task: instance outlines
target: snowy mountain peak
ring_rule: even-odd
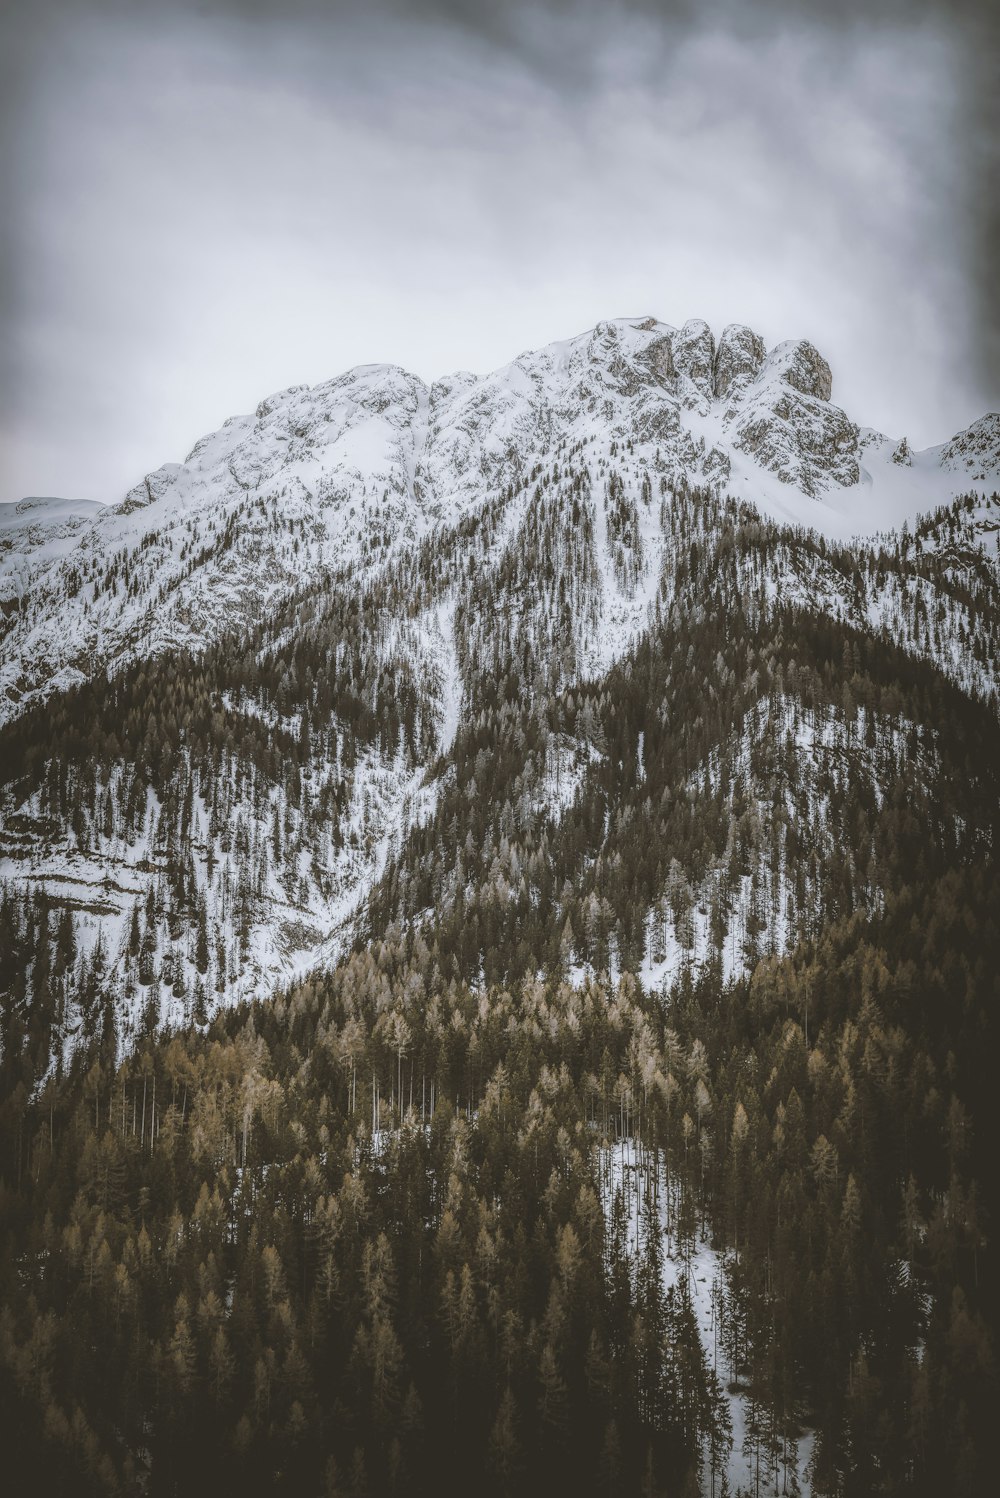
[[[780,343],[768,355],[762,375],[762,379],[775,378],[783,381],[802,394],[824,401],[830,401],[832,392],[832,377],[829,365],[812,344],[804,340]]]
[[[200,648],[226,631],[249,627],[319,572],[341,572],[362,586],[429,536],[503,504],[514,526],[527,475],[552,464],[560,450],[586,449],[592,490],[604,492],[621,446],[657,485],[689,485],[731,494],[773,516],[844,535],[891,526],[1000,476],[1000,416],[987,415],[943,446],[902,461],[898,443],[859,426],[833,402],[830,365],[808,340],[784,341],[769,350],[751,327],[730,323],[717,338],[705,320],[690,319],[679,328],[646,316],[604,320],[583,334],[523,354],[486,376],[460,372],[428,384],[395,364],[360,365],[317,385],[288,385],[197,441],[185,460],[151,471],[113,507],[34,499],[0,513],[0,606],[5,614],[0,661],[0,721],[48,693],[109,663],[173,648]],[[642,542],[648,558],[657,554],[662,540],[651,535]]]
[[[733,323],[717,335],[700,319],[677,327],[646,317],[609,319],[576,337],[524,353],[489,375],[455,374],[428,384],[396,365],[362,365],[314,386],[288,385],[196,442],[186,460],[148,473],[119,504],[84,513],[62,501],[35,501],[0,513],[0,717],[10,745],[34,734],[35,790],[17,774],[0,800],[0,878],[61,892],[81,914],[79,930],[136,959],[124,1027],[133,1035],[145,1012],[179,1023],[189,1010],[255,993],[336,958],[408,839],[458,795],[454,754],[469,754],[476,773],[463,782],[457,820],[484,795],[491,730],[469,732],[476,704],[501,696],[500,718],[523,692],[563,705],[538,742],[538,764],[511,789],[490,886],[504,909],[531,874],[508,854],[532,819],[566,812],[609,748],[592,688],[663,632],[718,606],[731,665],[712,650],[699,667],[688,715],[695,719],[737,680],[755,682],[727,621],[765,617],[776,604],[820,613],[860,633],[881,629],[985,699],[995,689],[996,640],[989,612],[966,587],[970,559],[993,587],[997,507],[981,495],[920,529],[920,552],[898,541],[899,577],[882,575],[872,549],[826,550],[808,531],[820,527],[841,539],[924,513],[998,474],[998,417],[985,417],[943,447],[901,459],[904,444],[857,425],[831,401],[830,367],[810,342],[786,341],[769,350],[754,329]],[[62,782],[43,769],[58,731],[78,737],[77,714],[102,712],[95,731],[108,778],[86,819],[51,811]],[[683,949],[707,951],[712,907],[740,922],[752,906],[752,889],[701,874],[682,937],[658,940],[657,980]],[[782,742],[805,752],[791,777],[803,786],[816,753],[843,755],[866,731],[819,721],[795,737],[795,685],[777,698]],[[162,738],[187,776],[197,744],[212,750],[183,794],[155,779],[156,746]],[[766,720],[740,725],[740,777],[749,780]],[[939,592],[957,579],[947,619],[923,598],[937,551]],[[630,760],[646,778],[655,735],[651,719]],[[699,761],[675,791],[702,785],[713,764]],[[195,863],[173,861],[181,822]],[[170,898],[184,918],[164,927],[157,912]],[[599,904],[584,917],[588,932],[600,929]],[[465,884],[458,866],[447,878],[452,896]],[[431,898],[411,893],[411,915]],[[765,523],[746,524],[753,505]]]

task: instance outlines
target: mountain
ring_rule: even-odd
[[[483,380],[464,374],[427,385],[396,367],[367,365],[312,389],[294,386],[262,401],[252,416],[236,417],[197,443],[182,465],[169,464],[146,477],[113,507],[31,499],[3,509],[0,584],[5,618],[0,688],[3,720],[93,671],[171,649],[202,647],[231,629],[251,627],[319,570],[349,570],[360,585],[438,529],[451,530],[565,445],[590,444],[595,466],[613,443],[628,443],[659,480],[705,486],[754,503],[767,516],[845,537],[932,510],[963,492],[988,493],[1000,474],[1000,417],[986,417],[942,447],[911,455],[905,445],[858,426],[831,402],[830,367],[808,342],[789,342],[769,351],[748,327],[729,326],[716,342],[706,324],[692,320],[679,331],[650,319],[606,322],[584,336],[528,354]]]
[[[1000,418],[991,415],[926,452],[857,424],[833,404],[830,367],[808,342],[766,347],[749,328],[670,327],[648,319],[609,322],[487,375],[423,382],[383,365],[273,395],[108,506],[33,499],[0,510],[0,1435],[6,1472],[42,1491],[106,1494],[617,1493],[760,1491],[908,1495],[986,1491],[992,1474],[994,1137],[1000,806]]]
[[[926,796],[953,770],[924,722],[840,700],[808,708],[780,657],[796,655],[783,617],[801,611],[804,635],[835,624],[846,653],[881,640],[930,665],[976,700],[996,704],[997,505],[988,495],[1000,472],[1000,422],[991,416],[924,454],[857,426],[831,402],[830,368],[809,343],[784,343],[769,352],[749,328],[728,327],[717,341],[701,321],[677,330],[650,319],[609,322],[485,377],[459,376],[429,386],[393,367],[365,366],[318,387],[286,389],[197,443],[185,462],[151,473],[114,507],[28,500],[4,513],[6,612],[0,669],[7,728],[0,873],[11,890],[43,892],[73,925],[73,960],[63,975],[58,1028],[68,1047],[84,1022],[85,966],[97,952],[124,1042],[148,1015],[174,1023],[330,963],[377,917],[409,927],[450,898],[470,871],[468,854],[440,846],[442,817],[460,829],[485,784],[506,827],[484,832],[509,894],[526,880],[514,827],[530,826],[531,855],[549,865],[574,808],[598,783],[615,818],[649,775],[658,738],[673,733],[678,707],[662,705],[609,778],[607,716],[634,687],[640,663],[678,693],[676,666],[660,666],[668,640],[683,639],[711,668],[684,688],[687,738],[701,725],[699,749],[656,778],[656,795],[672,799],[711,781],[722,819],[739,803],[757,841],[778,836],[759,743],[770,738],[819,853],[837,840],[824,812],[826,765],[847,765],[852,792],[878,805],[914,733],[923,745],[907,766]],[[766,854],[751,888],[752,860],[721,845],[709,854],[661,853],[610,945],[584,938],[597,917],[577,913],[572,961],[639,964],[660,983],[717,950],[727,973],[742,971],[749,907],[779,947],[791,939],[785,872]],[[904,513],[937,512],[911,535],[840,544],[823,535],[847,526],[879,533],[903,494]],[[562,875],[585,900],[608,898],[586,866],[615,845],[612,824]],[[851,897],[878,906],[879,878],[859,881]],[[510,734],[512,758],[496,784],[498,735]],[[540,925],[560,902],[528,894]],[[669,823],[645,813],[657,842]]]

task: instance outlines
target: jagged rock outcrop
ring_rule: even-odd
[[[1000,413],[986,413],[964,431],[959,433],[943,446],[940,457],[941,466],[954,473],[963,475],[973,482],[996,482],[1000,464]]]
[[[758,377],[767,353],[763,340],[751,329],[745,325],[731,324],[725,328],[721,336],[716,353],[714,373],[714,392],[717,398],[724,400],[741,392]]]
[[[809,342],[783,342],[768,354],[756,378],[739,392],[727,419],[727,434],[735,446],[783,482],[815,497],[830,485],[849,486],[860,481],[859,431],[842,410],[830,403],[832,380],[828,364]]]
[[[714,393],[715,340],[708,324],[698,319],[691,319],[672,337],[672,354],[679,392],[683,405],[696,409],[706,409]]]
[[[780,379],[804,395],[823,401],[830,401],[832,393],[832,377],[829,365],[812,344],[804,340],[781,343],[767,357],[767,374]]]

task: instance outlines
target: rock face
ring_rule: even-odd
[[[973,482],[984,482],[995,481],[1000,470],[1000,413],[993,412],[980,418],[967,429],[953,437],[941,450],[941,466],[952,472],[965,475]]]
[[[715,344],[713,335],[706,322],[697,319],[688,321],[672,339],[673,360],[678,382],[678,388],[684,405],[697,409],[705,408],[714,395]]]
[[[608,455],[625,443],[661,482],[728,490],[757,505],[806,502],[862,481],[859,427],[831,401],[832,373],[820,353],[807,341],[782,342],[769,352],[753,329],[733,323],[716,339],[706,322],[692,319],[678,329],[648,317],[605,321],[578,337],[526,353],[490,375],[455,374],[429,385],[397,366],[363,365],[317,386],[288,386],[197,442],[182,464],[168,464],[142,478],[116,506],[68,506],[64,501],[22,502],[0,526],[0,722],[72,679],[124,660],[177,647],[200,648],[227,630],[249,627],[319,571],[342,571],[361,583],[423,537],[508,499],[532,469],[566,445],[586,443]],[[993,414],[914,464],[940,478],[938,504],[970,481],[983,482],[1000,471],[1000,417]],[[889,464],[890,442],[864,437],[865,464]]]
[[[714,392],[716,397],[723,400],[738,394],[757,378],[765,360],[766,350],[762,339],[747,326],[734,324],[726,327],[721,336],[716,354],[714,373]]]
[[[828,364],[810,342],[783,342],[768,354],[753,379],[742,373],[724,425],[735,447],[786,483],[813,497],[832,485],[849,486],[859,482],[859,430],[840,408],[831,405],[832,379]]]
[[[802,394],[824,401],[830,401],[832,393],[832,378],[829,366],[812,344],[806,341],[780,343],[768,357],[767,363],[770,371]]]

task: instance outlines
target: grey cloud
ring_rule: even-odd
[[[286,380],[323,378],[352,361],[393,357],[432,377],[454,362],[484,368],[534,344],[624,311],[756,321],[768,338],[810,335],[834,364],[836,392],[859,418],[914,426],[935,441],[997,399],[997,303],[990,261],[996,242],[996,104],[985,86],[995,31],[985,6],[748,3],[473,4],[471,0],[376,0],[372,3],[90,0],[37,2],[4,10],[4,190],[0,434],[8,449],[3,498],[45,487],[112,497],[144,468],[182,453],[197,434]]]

